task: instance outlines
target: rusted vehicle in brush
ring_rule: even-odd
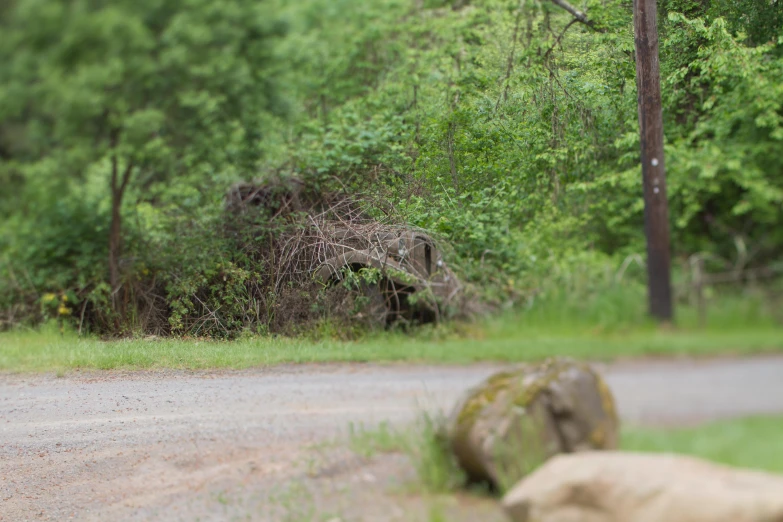
[[[233,186],[227,197],[226,209],[235,215],[251,215],[260,209],[271,223],[287,223],[288,228],[267,247],[274,251],[272,258],[277,266],[272,286],[279,289],[281,282],[303,284],[315,282],[326,287],[343,284],[359,291],[366,302],[361,313],[368,315],[373,324],[389,324],[399,320],[418,322],[437,322],[455,305],[463,288],[459,279],[446,263],[441,249],[431,235],[413,227],[381,223],[369,216],[353,198],[345,195],[316,191],[300,180],[291,178],[273,182],[240,184]]]
[[[432,237],[422,231],[411,228],[377,225],[368,230],[364,227],[353,229],[335,227],[329,234],[331,239],[327,257],[314,269],[313,278],[325,285],[337,284],[352,274],[360,274],[366,270],[370,275],[366,277],[354,277],[362,292],[369,301],[366,313],[370,313],[377,322],[390,323],[400,319],[422,322],[437,321],[449,305],[455,300],[461,289],[460,281],[446,264],[441,251]]]

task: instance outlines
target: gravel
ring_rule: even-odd
[[[196,520],[224,520],[233,517],[256,520],[282,520],[303,506],[303,495],[319,506],[339,507],[336,499],[343,498],[358,520],[392,520],[391,514],[371,516],[356,505],[382,505],[377,498],[357,502],[357,490],[377,497],[387,485],[381,477],[405,474],[404,465],[389,459],[380,471],[333,442],[343,436],[351,423],[371,426],[386,420],[397,426],[412,421],[421,410],[447,409],[467,389],[498,369],[499,365],[435,366],[349,364],[289,366],[238,372],[77,372],[62,376],[0,374],[0,520]],[[597,366],[605,372],[624,421],[636,424],[677,425],[756,414],[783,413],[783,357],[768,356],[743,359],[644,361]],[[316,482],[314,470],[334,466],[339,460],[341,472],[329,481],[328,487],[345,486],[339,494],[323,484],[287,498],[283,493]],[[373,487],[351,484],[369,476]],[[313,513],[303,513],[301,520],[315,519]],[[273,514],[272,506],[289,514]]]

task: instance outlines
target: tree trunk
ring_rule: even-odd
[[[115,313],[122,315],[123,311],[118,294],[121,286],[121,279],[120,260],[122,252],[122,227],[121,208],[125,191],[133,170],[133,162],[129,160],[120,180],[118,169],[118,159],[115,153],[112,158],[111,191],[112,201],[108,256],[109,274],[112,307]]]
[[[121,254],[121,213],[122,195],[117,192],[112,186],[112,200],[111,221],[109,235],[109,272],[112,295],[116,292],[120,284],[120,275],[119,262]]]
[[[645,230],[647,241],[648,293],[650,314],[659,321],[668,322],[673,319],[673,311],[670,270],[670,244],[665,169],[664,165],[663,132],[656,13],[656,0],[634,0],[634,20],[638,101],[638,115],[640,127],[641,155],[644,201]]]

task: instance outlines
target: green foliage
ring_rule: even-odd
[[[373,285],[378,283],[382,276],[381,271],[375,268],[362,268],[358,271],[354,271],[347,268],[343,268],[342,273],[342,285],[347,289],[351,290],[360,288],[363,285]]]
[[[9,189],[0,194],[0,305],[8,322],[30,313],[40,320],[39,295],[73,291],[77,308],[87,300],[86,322],[116,333],[118,320],[107,311],[114,293],[106,288],[112,171],[132,173],[121,207],[124,243],[121,263],[133,330],[234,337],[242,329],[267,332],[284,296],[257,283],[271,270],[255,252],[278,227],[264,220],[243,231],[242,241],[225,233],[221,198],[231,181],[276,173],[299,175],[321,191],[348,191],[365,199],[369,213],[421,226],[451,245],[448,262],[493,300],[521,302],[544,316],[557,308],[605,326],[643,318],[643,271],[633,267],[616,282],[618,266],[644,250],[631,2],[589,0],[581,6],[598,30],[576,22],[547,0],[409,1],[405,0],[185,1],[17,0],[0,8],[0,183]],[[675,265],[697,252],[750,267],[768,266],[783,254],[783,32],[781,2],[666,0],[660,4],[659,20],[668,184]]]
[[[783,178],[772,173],[783,171],[783,160],[777,152],[783,144],[783,87],[779,81],[783,76],[783,60],[774,57],[776,45],[772,43],[748,48],[729,33],[725,19],[719,18],[708,24],[702,19],[690,20],[674,12],[669,17],[669,37],[664,43],[664,52],[673,58],[668,64],[669,74],[666,84],[667,104],[674,109],[671,114],[684,125],[673,124],[669,137],[669,179],[674,192],[675,223],[687,244],[725,256],[732,250],[732,237],[741,237],[764,255],[779,251],[783,238],[775,229],[783,217]],[[684,49],[689,57],[687,62],[680,56]]]
[[[643,223],[630,3],[589,3],[587,12],[606,32],[596,33],[578,24],[565,30],[570,17],[546,2],[524,2],[519,6],[486,0],[453,10],[426,5],[418,7],[392,2],[356,7],[356,15],[333,14],[335,20],[368,23],[334,39],[353,53],[366,52],[368,39],[384,41],[384,53],[364,57],[376,76],[369,81],[367,74],[339,78],[339,88],[298,92],[303,104],[326,100],[327,110],[297,117],[283,157],[296,159],[292,170],[332,175],[362,191],[382,194],[406,219],[452,241],[462,273],[501,294],[518,290],[534,293],[564,259],[572,260],[567,270],[580,269],[580,253],[593,249],[619,258],[643,252]],[[781,79],[780,43],[772,36],[750,41],[742,35],[766,32],[758,16],[741,15],[727,3],[705,10],[702,3],[668,2],[662,13],[662,79],[666,108],[667,164],[675,256],[704,252],[730,259],[738,240],[752,246],[750,263],[764,266],[780,254],[781,195],[780,158]],[[764,11],[764,2],[753,2],[753,13]],[[317,63],[326,63],[324,55],[308,55]],[[304,4],[294,16],[307,12],[313,6]],[[355,71],[341,61],[345,75]],[[604,264],[599,254],[594,256],[596,267]],[[301,37],[312,38],[312,26]]]
[[[3,275],[15,275],[10,286],[18,294],[71,288],[84,297],[106,280],[106,260],[109,253],[109,208],[116,209],[117,241],[121,216],[129,223],[124,234],[125,252],[119,263],[127,285],[119,299],[136,299],[137,288],[128,288],[134,280],[147,278],[149,265],[162,266],[169,284],[172,329],[182,328],[181,315],[193,307],[195,287],[209,294],[203,308],[214,309],[225,303],[247,304],[237,287],[253,276],[252,270],[226,265],[220,257],[193,265],[197,251],[213,254],[222,247],[209,241],[216,229],[210,228],[197,246],[191,237],[185,267],[200,274],[174,273],[168,259],[148,249],[164,231],[169,246],[183,228],[199,228],[204,222],[180,223],[204,207],[217,208],[211,191],[224,191],[227,183],[255,167],[260,158],[263,123],[269,112],[283,108],[268,71],[273,58],[272,41],[281,35],[284,27],[271,16],[265,3],[247,0],[170,2],[158,0],[107,2],[98,1],[20,0],[8,8],[0,22],[0,155],[6,159],[0,174],[15,189],[2,198],[1,210],[12,219],[2,227]],[[155,230],[141,227],[139,213],[146,212],[156,219]],[[109,309],[92,299],[94,316],[107,316]],[[114,329],[133,317],[103,318]],[[224,328],[236,329],[235,311],[229,311]],[[219,290],[213,280],[222,278],[227,291]],[[31,273],[27,278],[17,276],[20,269]],[[117,289],[112,289],[111,301],[117,300]],[[131,306],[130,315],[140,312]]]
[[[143,184],[152,184],[173,174],[223,165],[250,165],[257,159],[260,120],[273,101],[273,92],[264,69],[270,59],[269,39],[281,30],[269,21],[264,3],[237,0],[217,3],[200,0],[192,0],[181,5],[154,0],[106,3],[85,0],[76,2],[20,0],[3,23],[1,111],[5,125],[17,125],[11,146],[14,160],[38,160],[26,168],[42,168],[57,178],[85,176],[90,165],[118,156],[142,170]]]

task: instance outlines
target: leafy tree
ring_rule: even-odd
[[[195,184],[224,171],[252,172],[260,158],[263,114],[281,108],[272,73],[274,40],[283,34],[285,28],[271,18],[264,2],[254,0],[16,0],[0,9],[0,155],[7,162],[2,174],[20,186],[41,181],[55,193],[75,184],[81,188],[98,181],[107,185],[111,200],[108,233],[108,273],[113,295],[121,286],[122,209],[132,184],[140,194],[153,190],[155,184],[185,176]]]

